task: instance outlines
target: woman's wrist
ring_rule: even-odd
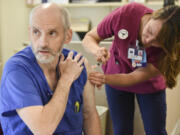
[[[108,79],[109,75],[105,74],[104,75],[104,84],[108,84]]]

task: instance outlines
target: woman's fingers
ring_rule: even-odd
[[[104,74],[97,72],[92,72],[94,73],[90,73],[88,78],[93,84],[97,85],[101,85],[105,83],[105,78]]]
[[[105,82],[104,78],[93,77],[89,77],[89,80],[95,83],[96,82],[98,84],[104,84]]]
[[[102,48],[98,48],[100,49],[98,50],[96,55],[96,59],[98,62],[102,62],[102,64],[106,64],[106,63],[110,57],[110,52],[104,47],[100,47]]]
[[[103,83],[98,81],[90,80],[90,82],[96,86],[99,86],[103,84]]]
[[[95,86],[99,89],[97,90],[101,90],[102,86],[103,85],[97,85]]]

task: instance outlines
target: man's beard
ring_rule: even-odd
[[[38,61],[43,64],[45,64],[52,63],[55,59],[56,56],[60,56],[60,52],[61,54],[60,49],[58,52],[54,52],[50,49],[46,47],[42,48],[42,47],[37,48],[36,52],[35,49],[32,47],[33,52],[37,60]],[[50,54],[47,55],[44,55],[39,52],[41,51],[46,51]]]
[[[54,55],[49,55],[48,57],[40,54],[38,53],[36,53],[35,56],[38,61],[43,64],[53,63],[52,62],[54,61],[55,57]]]

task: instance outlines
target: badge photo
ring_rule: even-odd
[[[143,50],[138,50],[138,56],[143,56]]]
[[[128,31],[125,29],[121,29],[120,31],[119,29],[118,36],[120,39],[126,39],[128,36]]]
[[[134,59],[135,51],[135,49],[133,48],[129,48],[128,51],[128,59]]]

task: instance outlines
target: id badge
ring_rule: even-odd
[[[136,40],[136,47],[129,47],[128,50],[128,57],[127,55],[128,59],[131,59],[132,65],[132,67],[135,67],[133,68],[138,67],[145,67],[147,63],[147,58],[145,49],[141,48],[140,47],[139,42],[140,41]]]
[[[128,50],[128,59],[133,59],[138,61],[142,61],[143,59],[143,53],[144,53],[142,49],[130,48]]]
[[[132,63],[132,65],[134,68],[137,67],[146,67],[147,63],[147,56],[145,50],[143,50],[143,53],[142,60],[131,59]]]

